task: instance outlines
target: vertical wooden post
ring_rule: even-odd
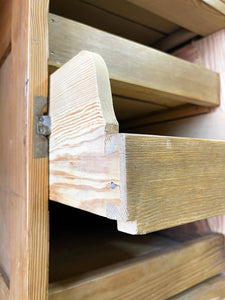
[[[47,96],[48,78],[47,68],[48,50],[48,0],[13,0],[12,15],[12,70],[13,82],[12,133],[11,132],[12,139],[11,143],[12,151],[11,165],[12,173],[10,186],[11,192],[11,259],[10,282],[10,299],[16,300],[47,299],[48,265],[48,158],[34,158],[33,151],[33,102],[34,96]]]

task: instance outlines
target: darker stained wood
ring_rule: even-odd
[[[0,67],[9,53],[11,48],[11,19],[12,1],[10,0],[1,0],[0,3]]]

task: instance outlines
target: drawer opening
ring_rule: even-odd
[[[151,295],[158,299],[170,297],[223,271],[224,267],[223,253],[224,249],[223,238],[220,234],[207,234],[203,236],[194,235],[186,237],[180,242],[173,232],[173,238],[168,236],[166,232],[160,232],[143,236],[132,236],[116,231],[114,222],[105,218],[100,218],[94,215],[56,203],[50,201],[50,263],[49,267],[50,275],[49,299],[71,299],[93,299],[93,295],[98,299],[107,299],[111,297],[117,297],[136,293],[137,297],[141,297],[145,286],[145,295]],[[180,274],[189,274],[188,281],[184,275],[170,285],[171,278]]]

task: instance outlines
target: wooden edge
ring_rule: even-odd
[[[209,112],[212,111],[212,108],[205,107],[193,105],[183,105],[175,108],[169,109],[165,111],[157,113],[151,114],[148,116],[121,123],[121,128],[124,129],[124,132],[130,131],[134,128],[151,125],[167,121],[181,119],[185,117],[189,117],[201,114],[204,114]]]
[[[122,265],[120,264],[101,270],[95,274],[87,276],[77,281],[72,278],[65,280],[53,283],[49,285],[49,299],[53,300],[64,299],[72,299],[76,294],[76,299],[104,299],[108,297],[118,298],[122,295],[129,298],[130,292],[135,290],[137,297],[143,296],[143,290],[134,288],[134,282],[138,282],[140,286],[147,288],[146,295],[151,295],[152,298],[163,299],[171,297],[188,288],[221,272],[225,266],[224,263],[224,240],[222,235],[214,234],[210,234],[203,237],[185,243],[181,245],[171,247],[163,252],[147,255],[145,255],[131,262]],[[177,279],[177,271],[187,275],[184,282],[182,278]],[[163,265],[166,266],[163,275],[159,268]],[[171,280],[173,284],[173,288],[169,288]],[[194,275],[189,277],[189,273]],[[155,269],[155,272],[151,271]]]
[[[220,13],[224,14],[225,16],[225,3],[223,1],[219,0],[201,0],[216,10]]]
[[[0,50],[0,67],[8,55],[10,51],[11,47],[11,19],[12,1],[10,0],[2,0],[0,3]]]
[[[9,298],[9,283],[5,275],[4,276],[4,272],[0,269],[0,299],[3,300],[8,300]]]
[[[225,273],[221,273],[221,274],[205,281],[189,289],[170,299],[171,300],[204,300],[208,299],[213,300],[224,300],[225,298]]]
[[[219,77],[216,73],[199,66],[183,61],[172,56],[139,44],[77,22],[60,17],[56,15],[50,14],[50,18],[55,21],[49,24],[50,33],[49,38],[50,50],[49,65],[59,67],[68,61],[82,50],[84,49],[98,53],[103,57],[109,70],[113,93],[119,95],[126,97],[134,97],[137,99],[149,101],[165,106],[172,107],[187,103],[213,107],[218,106],[220,102],[219,91]],[[142,54],[137,57],[137,52]]]
[[[122,214],[119,212],[120,200],[120,154],[123,142],[118,133],[118,123],[116,119],[113,107],[108,71],[104,61],[99,55],[88,51],[81,51],[80,53],[50,76],[50,106],[49,113],[51,117],[52,131],[50,138],[50,199],[58,202],[111,218],[116,219]]]

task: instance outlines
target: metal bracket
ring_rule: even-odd
[[[38,118],[37,129],[37,133],[39,134],[47,137],[48,136],[51,134],[51,120],[49,116],[45,115],[42,116]]]
[[[48,140],[47,136],[51,133],[50,130],[50,117],[48,116],[43,115],[43,107],[47,105],[48,99],[45,97],[38,96],[34,96],[33,107],[33,152],[34,158],[41,158],[48,157]]]

